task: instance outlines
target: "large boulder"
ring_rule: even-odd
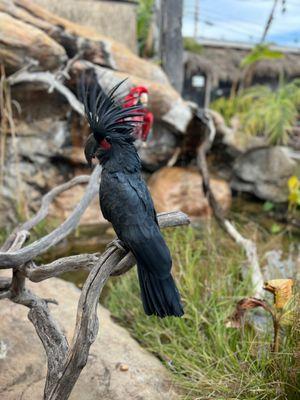
[[[147,88],[149,92],[149,109],[153,112],[155,120],[162,122],[169,127],[172,132],[181,134],[185,133],[189,124],[193,117],[192,111],[189,103],[185,102],[174,88],[169,84],[158,82],[155,80],[149,80],[145,74],[144,78],[134,74],[134,70],[125,73],[120,71],[116,71],[93,65],[87,61],[79,60],[73,64],[71,72],[74,74],[73,80],[77,81],[82,72],[91,68],[96,72],[97,79],[101,86],[108,90],[121,81],[125,80],[118,93],[120,95],[124,94],[134,86],[143,86]]]
[[[50,206],[49,215],[53,218],[62,221],[66,219],[74,209],[84,195],[86,189],[86,185],[78,185],[62,193],[54,199],[54,203]],[[85,226],[90,225],[96,225],[103,224],[107,226],[109,224],[107,220],[105,220],[101,213],[99,203],[99,199],[97,194],[89,206],[84,213],[80,220],[80,224]]]
[[[211,217],[212,211],[203,192],[202,183],[202,178],[198,171],[189,168],[173,167],[164,167],[151,176],[148,183],[154,202],[157,212],[162,212],[180,210],[192,217]],[[231,203],[231,192],[229,186],[225,180],[211,178],[211,188],[217,200],[224,211],[229,210]]]
[[[156,358],[142,349],[136,341],[132,339],[127,331],[112,321],[109,311],[99,306],[100,333],[91,348],[87,366],[82,372],[77,383],[70,396],[70,400],[120,400],[129,399],[152,400],[174,400],[179,398],[172,386],[168,372]],[[15,304],[7,300],[2,300],[0,312],[0,386],[1,400],[41,400],[46,372],[46,359],[43,347],[32,325],[27,318],[28,309],[24,306]],[[50,306],[54,317],[63,328],[70,342],[75,323],[77,304],[80,292],[74,285],[55,278],[38,284],[29,284],[29,287],[39,295],[46,298],[54,298],[58,300],[60,306]]]
[[[22,68],[31,59],[38,60],[40,68],[45,69],[52,70],[58,67],[67,60],[67,56],[65,50],[62,46],[41,30],[38,28],[13,17],[0,11],[0,63],[5,65],[7,73],[14,72]]]
[[[73,22],[52,13],[30,0],[6,0],[0,5],[0,9],[17,18],[32,25],[44,30],[48,35],[62,45],[67,51],[68,55],[73,56],[81,50],[85,49],[85,54],[84,58],[96,64],[103,65],[121,71],[147,79],[166,84],[168,84],[168,78],[159,66],[143,59],[136,55],[124,45],[110,38],[100,34],[95,30],[90,28]]]
[[[147,142],[142,144],[139,149],[138,152],[141,159],[143,168],[151,172],[155,171],[165,165],[166,165],[173,155],[178,145],[176,136],[171,133],[169,129],[160,124],[154,124],[153,132],[148,139]]]
[[[287,182],[290,177],[296,173],[297,163],[289,155],[288,149],[279,146],[273,147],[264,147],[253,149],[240,156],[236,161],[233,168],[233,175],[231,185],[234,190],[251,193],[261,199],[276,202],[285,202],[288,198],[288,189]]]

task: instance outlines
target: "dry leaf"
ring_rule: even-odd
[[[274,295],[274,303],[276,308],[278,309],[282,309],[289,301],[292,297],[292,293],[293,281],[292,279],[275,279],[265,282],[264,289],[270,292]]]
[[[245,298],[239,301],[236,306],[236,309],[234,313],[231,317],[226,323],[226,327],[235,328],[240,328],[242,324],[241,323],[244,316],[247,310],[253,309],[258,307],[262,307],[263,308],[267,311],[271,313],[273,312],[271,310],[267,303],[263,300],[252,297],[248,297],[250,298]]]

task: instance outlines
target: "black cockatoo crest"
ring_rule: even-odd
[[[133,142],[135,138],[133,134],[135,127],[144,122],[131,119],[137,116],[143,116],[143,106],[139,104],[131,107],[123,107],[125,100],[118,94],[118,90],[127,79],[122,80],[106,93],[98,82],[95,76],[89,76],[89,80],[84,74],[80,81],[80,98],[84,105],[86,116],[92,133],[88,138],[85,147],[85,156],[90,166],[92,158],[96,156],[97,150],[101,148],[105,150],[109,149],[111,143],[116,140],[121,140],[129,142]]]

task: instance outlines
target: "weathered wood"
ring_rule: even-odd
[[[119,275],[129,270],[135,263],[135,259],[131,252],[127,253],[115,240],[110,243],[103,255],[97,254],[85,254],[58,259],[49,264],[37,266],[33,261],[35,257],[54,245],[76,227],[82,214],[88,206],[95,193],[98,191],[99,179],[101,168],[97,166],[91,176],[90,179],[86,176],[76,177],[70,181],[55,188],[43,197],[40,209],[34,217],[17,228],[2,248],[1,256],[6,268],[13,268],[13,275],[12,279],[5,278],[0,280],[0,299],[5,298],[29,308],[28,318],[33,324],[46,352],[48,366],[44,392],[44,400],[67,400],[82,370],[87,362],[90,347],[97,335],[99,327],[97,315],[97,307],[100,294],[110,275]],[[26,288],[26,278],[36,282],[55,276],[67,271],[73,271],[79,268],[89,270],[89,275],[83,287],[78,304],[76,324],[72,341],[69,346],[66,338],[61,329],[51,315],[48,308],[48,302],[56,303],[56,300],[40,298]],[[20,249],[29,236],[29,230],[47,216],[50,204],[58,194],[79,183],[86,183],[89,179],[89,184],[82,199],[68,219],[48,235],[21,250]],[[188,224],[190,219],[182,212],[171,212],[158,215],[159,223],[162,228]]]
[[[19,236],[20,239],[20,235],[29,235],[29,231],[44,219],[45,219],[48,214],[50,205],[56,196],[78,184],[86,183],[90,181],[90,176],[86,175],[80,175],[63,184],[59,185],[51,190],[45,195],[43,197],[41,202],[41,206],[38,212],[30,219],[24,223],[14,229],[14,231],[9,236],[3,245],[0,251],[7,251],[9,247],[11,252],[14,249],[10,246],[15,246],[10,242],[16,241]]]
[[[160,49],[162,65],[163,68],[169,78],[172,85],[179,93],[181,93],[183,84],[183,50],[182,27],[182,22],[183,4],[182,0],[161,0],[161,38]]]
[[[84,270],[90,272],[101,259],[101,253],[95,253],[93,254],[83,254],[64,257],[47,264],[37,265],[32,261],[26,264],[22,267],[21,272],[29,279],[34,282],[39,282],[54,277],[58,276],[66,272],[81,270]],[[161,228],[187,225],[189,222],[187,215],[179,211],[173,211],[175,212],[163,213],[158,214],[158,221]],[[135,265],[135,259],[132,253],[129,253],[120,258],[112,270],[111,275],[120,275],[126,272]]]

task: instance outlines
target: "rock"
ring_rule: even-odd
[[[202,177],[196,170],[178,167],[166,167],[161,169],[151,176],[148,183],[154,202],[157,212],[180,210],[186,213],[191,217],[208,217],[213,214],[203,193],[202,184]],[[231,204],[231,192],[228,184],[223,180],[211,178],[211,186],[217,200],[225,212],[229,209]]]
[[[16,193],[16,183],[21,179],[22,184],[32,183],[34,188],[33,191],[38,188],[42,191],[52,186],[55,181],[58,182],[57,176],[58,170],[54,167],[49,169],[49,164],[51,159],[62,155],[62,149],[69,137],[67,125],[66,121],[56,120],[51,118],[35,121],[31,124],[23,122],[16,124],[16,137],[14,142],[10,135],[7,136],[5,148],[5,163],[6,169],[4,177],[4,184],[0,191],[11,199],[15,199]]]
[[[54,199],[54,201],[50,208],[49,215],[54,218],[62,221],[67,218],[74,209],[79,202],[83,196],[87,185],[77,185],[72,188],[62,193]],[[109,225],[108,221],[103,218],[99,205],[99,200],[97,195],[95,197],[83,215],[80,221],[80,225],[97,225],[102,224]]]
[[[133,74],[133,72],[127,73],[111,70],[98,66],[93,66],[97,75],[97,78],[101,86],[109,90],[123,79],[128,79],[122,86],[119,94],[123,94],[130,90],[131,86],[145,86],[149,92],[149,108],[154,114],[155,121],[162,121],[175,133],[185,134],[188,125],[193,117],[190,105],[182,99],[178,93],[169,84],[148,80],[146,76],[142,78]],[[87,69],[91,68],[91,63],[81,60],[74,63],[72,70],[74,75],[73,79],[75,83],[82,72]]]
[[[174,400],[179,398],[170,382],[170,375],[158,360],[141,348],[135,340],[131,338],[128,332],[113,322],[108,311],[100,305],[99,309],[100,333],[91,347],[87,365],[83,370],[69,400],[111,400],[137,399],[144,400]],[[1,398],[7,400],[41,400],[46,372],[46,357],[42,346],[33,326],[27,318],[28,310],[25,306],[15,304],[7,300],[2,300],[0,312],[0,386]],[[49,305],[54,317],[63,328],[70,342],[75,323],[77,304],[80,292],[74,285],[56,278],[51,279],[37,284],[29,283],[28,286],[38,295],[47,298],[54,298],[58,300],[59,306]]]
[[[85,51],[84,58],[96,64],[119,70],[146,79],[161,83],[168,84],[168,79],[162,69],[157,65],[141,58],[137,56],[125,46],[107,37],[100,34],[94,30],[70,21],[52,13],[31,1],[25,0],[7,0],[5,5],[0,8],[8,13],[12,13],[18,18],[44,30],[49,36],[66,48],[68,55],[73,56],[84,47]]]
[[[30,58],[37,60],[41,68],[48,70],[52,70],[58,67],[67,60],[66,52],[63,47],[41,30],[35,27],[17,19],[0,11],[0,39],[1,43],[0,50],[0,62],[4,64],[7,74],[19,70],[27,63]]]
[[[10,216],[18,210],[19,216],[23,218],[28,217],[29,211],[35,210],[40,204],[41,194],[63,181],[68,168],[66,165],[62,166],[57,160],[63,155],[62,151],[65,145],[69,140],[69,134],[66,120],[57,120],[53,117],[34,121],[31,124],[24,121],[16,121],[15,129],[16,133],[15,141],[8,133],[5,143],[5,172],[0,190],[1,197],[0,206],[0,211],[6,210],[6,212],[1,212],[0,219],[0,226],[4,226],[9,222],[16,221]],[[52,165],[52,159],[56,161]]]
[[[178,140],[176,134],[185,134],[188,125],[193,117],[191,108],[172,87],[160,66],[140,58],[124,46],[88,28],[69,21],[54,14],[28,0],[1,0],[0,5],[0,61],[3,60],[7,74],[28,66],[28,58],[38,61],[39,65],[32,68],[45,70],[55,70],[54,74],[59,78],[59,70],[63,69],[68,61],[80,52],[79,59],[71,66],[70,73],[71,79],[65,80],[65,84],[75,93],[77,80],[83,70],[91,68],[95,69],[100,83],[108,89],[115,83],[129,76],[127,88],[137,85],[143,85],[149,89],[150,107],[159,126],[158,153],[151,142],[147,149],[142,149],[141,153],[145,166],[152,171],[165,164],[174,153]],[[17,157],[10,154],[6,159],[4,188],[0,189],[5,192],[5,198],[0,206],[1,210],[7,207],[7,199],[11,200],[11,208],[15,208],[12,201],[17,193],[23,191],[29,209],[35,207],[38,199],[44,192],[65,180],[70,178],[76,167],[85,164],[82,151],[84,140],[90,131],[82,118],[77,117],[64,97],[56,91],[47,92],[48,87],[43,83],[27,82],[14,85],[11,89],[11,98],[18,107],[12,107],[16,121],[16,133],[18,149]],[[63,210],[69,201],[73,204],[69,198],[58,206],[57,211],[58,215],[66,215],[70,210]],[[23,180],[21,189],[17,188],[19,179]],[[73,197],[78,199],[79,189],[77,194]],[[1,225],[6,223],[0,218]],[[21,167],[18,174],[18,162]],[[10,213],[4,213],[4,218]]]
[[[140,157],[142,161],[142,165],[146,170],[151,172],[155,171],[161,167],[165,165],[172,156],[177,146],[177,140],[175,135],[170,132],[167,128],[160,124],[154,124],[153,132],[146,142],[142,144],[138,151]]]
[[[136,29],[136,11],[137,3],[133,2],[119,2],[87,0],[78,0],[70,2],[64,2],[63,8],[61,5],[61,0],[53,0],[50,2],[47,0],[35,0],[35,3],[64,18],[70,19],[74,22],[88,27],[96,31],[100,34],[110,37],[124,44],[134,52],[137,50]]]
[[[287,201],[288,195],[288,190],[287,181],[295,172],[298,164],[289,157],[288,149],[278,146],[273,147],[263,147],[250,150],[238,158],[235,163],[233,169],[233,177],[231,182],[231,186],[234,190],[251,193],[261,199],[276,202],[283,202]]]

